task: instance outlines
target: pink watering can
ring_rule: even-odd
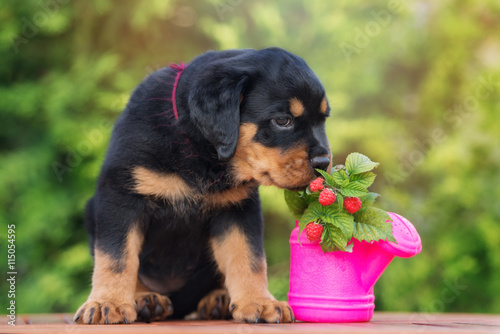
[[[292,231],[290,240],[291,252],[289,304],[293,310],[297,320],[313,322],[359,322],[368,321],[372,318],[374,307],[374,299],[373,288],[378,279],[394,257],[411,257],[421,252],[421,242],[420,237],[413,225],[403,217],[394,213],[389,213],[393,226],[393,233],[398,244],[386,241],[372,242],[361,242],[354,239],[352,253],[337,251],[325,254],[317,242],[310,242],[303,232],[300,238],[301,245],[298,241],[298,226]]]

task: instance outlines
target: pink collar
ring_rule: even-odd
[[[181,62],[180,64],[170,63],[169,67],[175,70],[177,70],[177,72],[174,83],[172,93],[172,102],[174,115],[176,120],[178,120],[178,113],[176,103],[176,92],[178,83],[181,76],[184,70],[187,66],[188,65]]]

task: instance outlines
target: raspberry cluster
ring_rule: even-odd
[[[323,206],[327,206],[331,205],[336,201],[337,197],[335,191],[324,186],[324,178],[319,177],[313,181],[309,184],[309,188],[313,193],[321,191],[318,199],[319,203]],[[312,242],[320,240],[324,229],[324,227],[319,223],[312,222],[307,224],[306,229],[306,234],[308,239]],[[353,214],[361,208],[362,204],[361,200],[357,197],[349,197],[344,199],[343,205],[347,212]]]
[[[383,240],[396,242],[392,230],[391,218],[387,212],[372,205],[379,195],[368,190],[376,178],[376,174],[371,171],[380,164],[371,160],[367,156],[357,152],[353,152],[346,157],[345,164],[339,164],[327,171],[315,169],[319,176],[311,182],[304,191],[284,190],[284,196],[287,204],[294,217],[298,220],[298,232],[299,244],[301,233],[305,230],[308,241],[317,243],[324,252],[343,251],[352,251],[352,247],[348,248],[352,239],[369,242]]]

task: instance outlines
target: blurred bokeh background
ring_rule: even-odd
[[[324,83],[333,112],[326,124],[336,163],[342,163],[349,152],[358,151],[381,163],[373,190],[383,195],[377,205],[407,217],[418,229],[423,240],[423,253],[411,259],[395,259],[376,286],[377,310],[433,312],[450,311],[479,312],[500,312],[500,62],[500,4],[497,0],[397,1],[350,0],[334,1],[308,0],[156,0],[144,1],[122,0],[40,0],[7,1],[0,7],[0,244],[2,272],[7,272],[7,224],[16,224],[17,285],[16,302],[18,312],[73,312],[89,294],[92,265],[81,215],[86,201],[93,193],[112,127],[134,87],[149,73],[172,62],[184,62],[209,49],[282,47],[304,58]],[[284,300],[288,289],[289,234],[293,226],[280,190],[262,187],[271,293]],[[6,288],[1,288],[0,305],[8,305]]]

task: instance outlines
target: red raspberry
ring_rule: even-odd
[[[316,192],[324,189],[323,180],[321,177],[318,177],[318,178],[311,182],[309,186],[309,187],[312,192]]]
[[[319,199],[319,203],[324,206],[326,206],[330,205],[334,203],[336,199],[336,196],[334,192],[329,189],[324,189],[320,194]]]
[[[314,241],[320,240],[321,236],[323,232],[323,227],[322,225],[311,222],[306,225],[306,232],[307,238],[312,242],[316,242]]]
[[[345,208],[348,212],[352,214],[356,212],[360,209],[362,204],[361,200],[357,197],[349,197],[345,199],[343,204]]]

